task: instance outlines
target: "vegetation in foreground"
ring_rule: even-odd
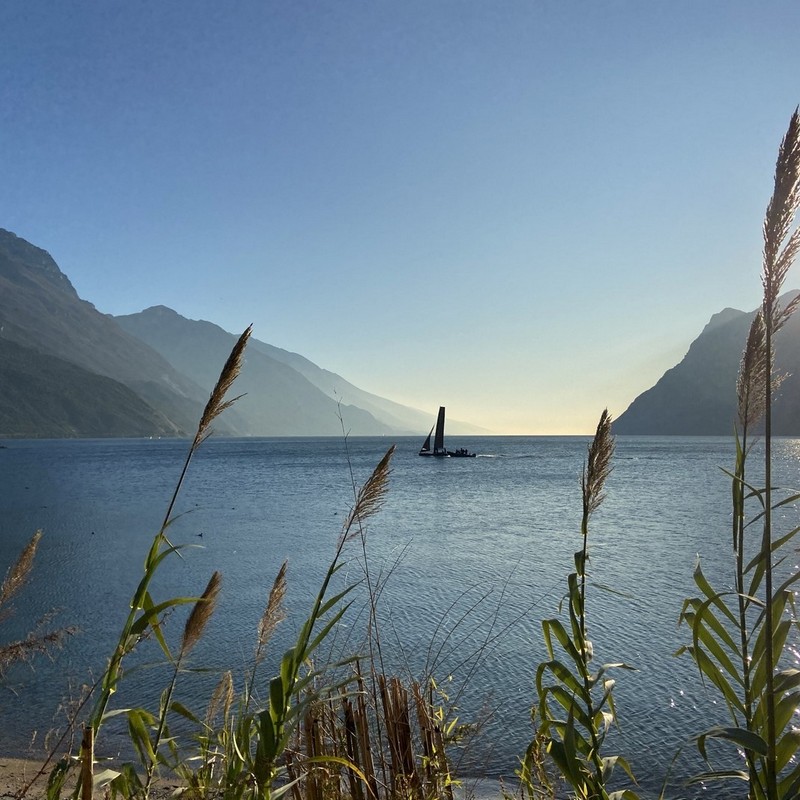
[[[293,645],[282,656],[277,673],[267,680],[262,674],[266,645],[280,620],[286,584],[285,564],[276,577],[256,635],[252,668],[238,680],[225,672],[203,711],[188,709],[175,698],[186,660],[212,616],[222,577],[214,572],[201,596],[158,600],[149,594],[154,575],[183,548],[167,538],[176,500],[193,456],[210,432],[212,421],[236,400],[229,398],[251,330],[239,338],[203,413],[161,527],[153,539],[126,621],[100,680],[77,713],[86,711],[79,744],[53,764],[49,762],[48,798],[73,797],[150,798],[158,774],[171,773],[180,779],[179,795],[186,798],[329,800],[452,800],[454,780],[446,753],[461,731],[442,706],[431,676],[411,683],[383,672],[375,608],[380,589],[367,573],[371,611],[368,624],[369,657],[330,663],[315,661],[349,608],[351,587],[334,581],[354,543],[365,549],[366,523],[380,508],[387,489],[393,448],[389,449],[355,497],[316,597]],[[706,760],[709,740],[721,740],[740,754],[739,770],[709,768],[694,781],[738,781],[747,800],[789,800],[800,797],[800,731],[794,723],[800,702],[800,671],[786,664],[784,649],[797,624],[793,594],[800,572],[784,560],[798,528],[776,531],[775,515],[800,499],[800,494],[780,493],[771,480],[771,401],[781,378],[774,373],[774,336],[797,307],[798,298],[782,306],[778,295],[800,247],[800,229],[794,225],[800,201],[800,116],[795,111],[779,152],[774,191],[764,222],[763,304],[751,327],[738,382],[739,417],[734,439],[735,457],[731,472],[733,589],[715,590],[697,565],[694,577],[698,595],[687,599],[680,614],[689,641],[680,651],[695,660],[701,679],[719,693],[730,715],[730,725],[697,732],[692,741]],[[601,505],[614,451],[610,416],[603,411],[583,469],[581,539],[567,583],[566,614],[542,621],[548,657],[536,670],[532,742],[521,759],[516,794],[532,800],[568,796],[584,800],[637,799],[634,774],[626,757],[606,754],[605,738],[615,719],[612,671],[627,668],[623,663],[594,666],[589,629],[589,522]],[[171,669],[157,708],[115,709],[111,702],[124,674],[123,665],[145,636],[156,641]],[[110,717],[125,714],[135,762],[98,766],[93,751]],[[58,643],[64,632],[44,632],[0,647],[0,667]],[[0,617],[29,574],[38,541],[37,533],[0,587]],[[169,644],[163,616],[183,605],[190,607],[179,643]],[[763,428],[763,486],[752,485],[749,463],[755,433]],[[178,719],[194,732],[175,734]]]

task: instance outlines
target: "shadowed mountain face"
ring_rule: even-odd
[[[713,316],[680,363],[666,372],[654,386],[636,398],[615,423],[614,428],[618,434],[655,435],[732,435],[737,417],[736,385],[742,354],[755,311],[748,313],[728,308]],[[773,432],[778,435],[800,435],[800,316],[795,314],[778,334],[775,341],[777,371],[789,374],[778,393],[773,406]]]
[[[116,319],[98,312],[92,304],[81,299],[50,255],[45,251],[0,228],[0,366],[4,392],[0,400],[0,436],[98,436],[191,435],[236,338],[212,323],[187,320],[162,305]],[[297,354],[251,339],[236,390],[245,395],[214,425],[222,435],[343,435],[424,435],[433,416],[368,393]],[[452,420],[450,433],[481,431]]]
[[[177,436],[181,431],[164,416],[152,408],[130,389],[117,381],[96,374],[63,360],[0,338],[0,433],[26,438],[109,437]]]
[[[147,403],[160,411],[180,430],[192,431],[208,396],[195,384],[172,368],[162,357],[138,340],[128,335],[109,317],[98,312],[93,305],[80,299],[69,281],[48,253],[0,228],[0,338],[56,357],[96,374],[108,377],[127,386]]]
[[[251,339],[245,357],[245,362],[235,390],[245,395],[235,405],[237,430],[246,435],[268,436],[273,435],[342,435],[342,418],[345,431],[358,435],[398,434],[404,432],[378,420],[368,412],[353,405],[340,404],[319,389],[294,368],[269,356],[270,346]],[[217,364],[222,363],[236,341],[236,337],[210,322],[189,320],[163,306],[156,306],[139,313],[114,318],[122,328],[157,351],[177,369],[210,391],[217,377]]]

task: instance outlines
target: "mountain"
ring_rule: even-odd
[[[0,227],[0,436],[100,436],[191,435],[236,337],[211,322],[187,320],[163,305],[118,318],[103,314],[80,296],[48,252]],[[406,407],[364,391],[297,354],[251,339],[236,389],[245,395],[215,425],[219,433],[230,435],[342,435],[342,418],[345,431],[355,435],[424,435],[434,415]],[[486,432],[452,420],[451,433]]]
[[[149,406],[129,388],[114,380],[88,371],[71,363],[4,339],[0,340],[0,430],[5,435],[12,434],[20,438],[110,437],[176,436],[182,432],[173,423]]]
[[[250,340],[249,348],[258,350],[273,359],[290,366],[330,398],[337,401],[355,405],[367,411],[380,421],[398,431],[410,434],[419,434],[427,430],[434,421],[437,409],[433,409],[428,413],[408,407],[365,391],[355,386],[339,375],[328,370],[321,368],[303,356],[257,340]],[[471,424],[448,419],[448,432],[455,435],[486,434],[487,430]]]
[[[169,428],[186,432],[193,430],[207,398],[207,392],[176,371],[158,354],[139,340],[127,334],[109,317],[98,312],[92,304],[80,299],[71,283],[48,253],[8,231],[0,229],[0,338],[68,362],[89,372],[106,377],[125,385],[149,405],[167,418]],[[3,435],[14,431],[0,430]]]
[[[309,381],[304,375],[284,362],[276,360],[269,355],[272,347],[251,338],[246,352],[244,365],[236,384],[236,392],[245,394],[236,404],[237,425],[245,435],[269,436],[274,435],[342,435],[342,425],[337,416],[341,413],[346,431],[357,435],[397,434],[400,429],[380,421],[367,411],[352,404],[339,404]],[[128,333],[139,338],[159,353],[178,370],[209,391],[213,388],[220,368],[237,338],[211,322],[188,320],[165,306],[154,306],[136,314],[115,317],[116,322]]]
[[[614,427],[616,433],[638,435],[727,435],[732,433],[737,416],[736,384],[742,355],[751,323],[756,313],[727,308],[712,317],[679,364],[667,371],[653,387],[637,397],[616,421]],[[773,407],[773,432],[778,435],[800,435],[800,315],[794,314],[775,338],[776,369],[789,375],[780,388]]]
[[[321,368],[303,356],[251,338],[247,350],[244,369],[237,383],[238,391],[248,393],[234,406],[242,419],[237,418],[237,425],[251,435],[341,435],[342,429],[338,416],[340,409],[347,431],[355,435],[410,435],[422,433],[430,426],[433,415],[395,403],[360,389],[333,372]],[[138,313],[115,317],[116,323],[157,351],[177,369],[202,386],[211,388],[216,377],[217,360],[230,350],[236,337],[211,322],[191,320],[164,306],[155,306]],[[486,432],[474,426],[454,421],[448,427],[453,434]]]

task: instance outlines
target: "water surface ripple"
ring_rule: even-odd
[[[464,773],[511,777],[529,738],[536,664],[544,657],[540,619],[556,615],[580,540],[580,475],[587,437],[490,437],[467,441],[454,437],[448,444],[480,451],[478,459],[419,459],[417,439],[399,439],[388,496],[382,513],[368,523],[367,548],[371,579],[387,579],[380,597],[383,642],[389,666],[405,674],[433,670],[457,703],[461,720],[483,719],[482,732],[459,757]],[[668,797],[725,796],[716,788],[685,789],[679,780],[701,768],[689,743],[692,735],[727,718],[714,693],[704,688],[689,658],[672,656],[688,636],[676,626],[683,598],[693,592],[692,573],[698,556],[708,576],[720,587],[731,584],[729,481],[720,468],[732,464],[733,444],[725,438],[620,437],[606,502],[592,522],[589,603],[590,632],[598,662],[623,660],[637,669],[617,675],[616,697],[620,724],[608,746],[630,758],[644,797],[656,797],[672,756],[684,747]],[[54,659],[12,671],[0,696],[0,718],[6,751],[25,752],[34,729],[41,735],[59,721],[58,704],[99,674],[123,621],[150,542],[160,523],[188,445],[172,440],[12,441],[1,452],[0,569],[11,563],[36,528],[44,532],[33,578],[2,632],[7,638],[24,636],[35,621],[56,607],[59,621],[81,630]],[[289,559],[288,618],[272,646],[274,660],[306,614],[353,500],[353,482],[362,484],[391,442],[381,438],[212,440],[203,446],[192,465],[170,534],[173,541],[199,546],[163,567],[152,590],[156,598],[201,592],[213,569],[223,572],[224,588],[218,612],[193,658],[193,665],[242,671],[251,657],[255,631],[272,581],[283,559]],[[115,705],[156,697],[164,682],[154,649],[144,648]],[[340,649],[362,649],[366,607],[363,586],[334,646]],[[777,483],[796,486],[800,440],[776,441]],[[185,701],[201,704],[210,676],[184,684]],[[359,548],[353,548],[346,579],[363,579]],[[784,525],[797,524],[795,508],[786,508]],[[183,621],[175,620],[173,633],[177,638]]]

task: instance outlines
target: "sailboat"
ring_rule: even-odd
[[[448,451],[444,445],[445,407],[440,407],[436,423],[427,436],[419,452],[419,456],[450,457],[475,457],[476,453],[470,453],[464,448],[452,451]],[[431,449],[431,438],[433,435],[433,449]]]

